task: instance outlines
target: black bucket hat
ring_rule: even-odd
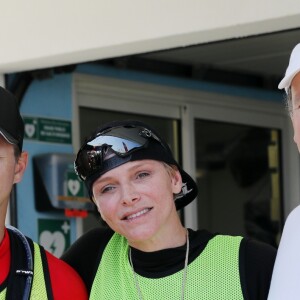
[[[88,138],[79,151],[76,159],[74,163],[75,171],[85,183],[91,198],[93,197],[92,190],[93,183],[102,175],[108,171],[130,161],[142,160],[147,159],[151,159],[164,162],[170,165],[175,165],[178,169],[182,177],[183,186],[180,194],[176,195],[175,204],[177,210],[183,208],[195,199],[198,193],[197,185],[190,175],[184,171],[174,158],[172,153],[167,143],[160,137],[156,131],[147,124],[139,121],[131,120],[127,120],[123,121],[115,121],[107,123],[95,130],[93,135],[89,138]],[[113,128],[141,128],[141,130],[145,129],[153,138],[147,138],[147,142],[146,146],[137,149],[133,151],[128,155],[121,156],[117,153],[112,157],[101,162],[101,168],[96,168],[94,172],[87,173],[84,176],[85,169],[90,167],[91,163],[91,157],[86,157],[91,148],[90,144],[100,136]],[[97,164],[94,156],[92,156],[93,164]]]
[[[24,135],[24,123],[22,118],[20,114],[17,100],[14,95],[13,95],[4,88],[0,87],[0,134],[8,143],[12,144],[17,145],[21,152],[22,150],[23,141]]]

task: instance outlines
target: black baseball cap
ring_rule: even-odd
[[[19,111],[18,102],[15,96],[8,91],[2,87],[0,87],[0,133],[7,142],[11,144],[17,145],[21,152],[22,150],[23,141],[24,135],[24,123]]]
[[[91,199],[93,199],[92,190],[93,183],[100,177],[108,171],[130,161],[150,159],[164,162],[170,165],[175,165],[178,169],[182,177],[183,184],[182,191],[179,195],[176,195],[175,205],[177,210],[183,208],[195,199],[198,193],[197,185],[190,175],[184,171],[175,159],[168,145],[156,131],[147,124],[134,120],[125,120],[123,121],[115,121],[107,123],[97,129],[90,138],[88,138],[79,151],[74,164],[76,172],[85,183],[89,192]],[[135,146],[133,150],[122,154],[118,152],[117,148],[120,140],[124,147],[122,150],[126,149],[134,141],[139,143],[141,138],[141,133],[146,133],[145,142],[140,144],[140,146]],[[103,148],[108,147],[114,151],[115,155],[108,159],[98,157],[99,154],[103,153]],[[118,140],[114,149],[113,140]]]

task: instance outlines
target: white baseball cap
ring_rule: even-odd
[[[291,54],[288,67],[287,68],[284,78],[281,81],[278,86],[279,89],[283,89],[283,88],[287,91],[290,86],[293,79],[298,72],[300,72],[300,43],[294,47],[294,48]]]

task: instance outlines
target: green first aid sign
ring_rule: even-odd
[[[59,258],[70,245],[70,221],[66,219],[67,220],[47,219],[38,219],[38,226],[39,242],[44,248],[55,256]]]
[[[41,141],[46,142],[57,143],[70,144],[72,143],[71,126],[71,122],[69,121],[52,119],[33,117],[24,116],[25,130],[25,139]]]
[[[73,170],[71,170],[67,172],[67,176],[66,180],[67,186],[67,196],[76,197],[84,197],[84,189],[83,182],[78,179],[78,177]]]

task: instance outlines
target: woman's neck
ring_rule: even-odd
[[[128,241],[129,245],[132,247],[144,252],[151,252],[160,250],[165,249],[178,247],[182,246],[186,243],[187,235],[187,229],[181,225],[172,229],[168,231],[161,230],[161,232],[159,232],[152,238],[148,240],[144,241]]]

